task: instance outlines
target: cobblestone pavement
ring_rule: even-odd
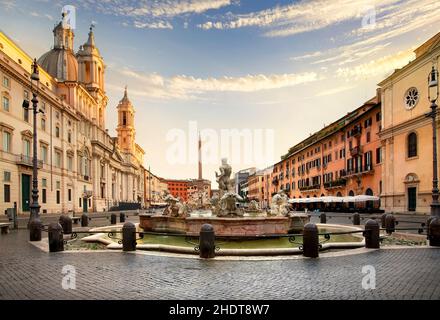
[[[322,257],[318,259],[298,259],[262,261],[245,260],[241,261],[205,260],[117,252],[49,253],[43,252],[27,242],[28,234],[26,230],[13,230],[9,235],[0,235],[0,299],[417,299],[440,299],[440,249],[427,248],[383,249],[339,257]],[[62,290],[62,268],[66,265],[73,265],[77,270],[76,290]],[[376,290],[366,290],[362,288],[362,268],[366,265],[373,265],[376,270]]]

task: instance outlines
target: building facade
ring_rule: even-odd
[[[378,134],[381,129],[381,114],[380,91],[377,95],[355,110],[322,129],[291,148],[281,161],[275,164],[270,176],[269,195],[268,199],[269,204],[273,195],[281,190],[285,191],[290,198],[302,198],[326,196],[351,196],[364,194],[379,196],[381,192],[382,179],[381,170],[381,142]]]
[[[429,214],[432,197],[432,186],[433,168],[432,119],[424,115],[430,111],[430,103],[428,99],[428,76],[433,66],[438,70],[439,66],[440,46],[440,32],[415,50],[416,58],[404,67],[397,70],[378,85],[382,88],[382,130],[380,135],[384,151],[383,181],[382,205],[385,210],[391,212],[415,212],[425,214]],[[438,119],[435,126],[438,134]]]
[[[118,137],[111,137],[106,128],[106,112],[108,99],[105,93],[105,64],[96,45],[93,30],[90,30],[87,42],[74,53],[74,32],[61,22],[53,29],[54,39],[53,48],[39,59],[40,79],[38,90],[39,107],[44,113],[38,114],[38,128],[39,202],[41,206],[40,213],[57,213],[107,210],[121,202],[132,202],[143,203],[144,199],[143,160],[144,152],[134,141],[134,127],[133,122],[124,125],[120,118],[118,126]],[[30,74],[32,58],[4,34],[0,32],[0,91],[1,97],[0,120],[0,133],[2,140],[0,151],[0,168],[2,179],[0,208],[2,212],[16,203],[20,214],[29,212],[32,175],[32,111],[21,108],[23,100],[30,100],[34,89],[30,85]],[[120,116],[130,104],[126,92],[117,109]]]

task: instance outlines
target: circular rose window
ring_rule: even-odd
[[[414,87],[410,88],[406,91],[404,98],[405,105],[407,110],[414,108],[418,102],[419,98],[419,94],[417,89]]]

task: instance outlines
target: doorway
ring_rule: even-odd
[[[22,212],[26,212],[30,210],[29,205],[30,207],[31,189],[31,175],[23,174],[22,174],[22,186],[21,190],[22,196]]]
[[[408,187],[407,191],[408,195],[408,211],[416,211],[417,201],[417,188],[415,187]]]

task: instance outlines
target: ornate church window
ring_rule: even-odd
[[[419,94],[417,88],[413,87],[410,87],[406,92],[404,98],[405,105],[407,110],[409,110],[413,108],[417,105],[419,98]]]

